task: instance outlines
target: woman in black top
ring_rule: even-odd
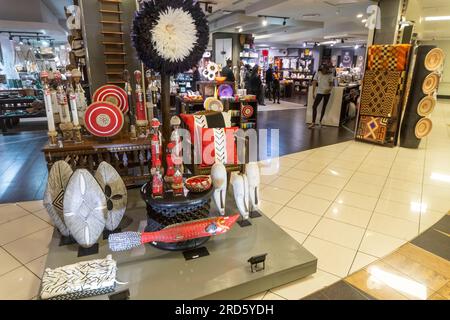
[[[259,69],[258,65],[255,65],[252,70],[252,72],[249,81],[249,93],[255,95],[256,95],[259,104],[261,105],[265,105],[264,102],[264,98],[262,88],[262,83],[258,70]]]
[[[198,65],[194,65],[192,69],[193,71],[193,88],[192,88],[194,92],[198,91],[197,86],[197,82],[201,80],[201,76],[198,67]]]

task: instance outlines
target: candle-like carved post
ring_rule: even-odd
[[[49,82],[49,76],[47,71],[42,71],[40,74],[41,81],[43,86],[44,100],[45,107],[48,125],[48,129],[49,145],[52,146],[57,146],[57,132],[55,126],[52,102],[50,89]]]
[[[81,132],[81,128],[80,124],[79,119],[76,94],[74,88],[72,84],[72,73],[70,72],[66,72],[66,80],[67,78],[66,87],[66,93],[69,98],[70,109],[71,111],[73,123],[73,139],[75,143],[81,143],[82,141]]]
[[[63,134],[64,141],[69,141],[73,140],[73,126],[70,115],[69,107],[66,93],[63,86],[61,73],[58,71],[54,71],[54,77],[57,84],[57,88],[56,93],[57,102],[60,108],[60,114],[61,122],[59,126]]]

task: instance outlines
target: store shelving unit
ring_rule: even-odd
[[[247,99],[241,99],[237,101],[229,99],[222,99],[223,104],[226,106],[226,110],[231,113],[231,122],[232,126],[236,126],[242,129],[257,129],[257,124],[258,104],[256,99],[249,100]],[[253,115],[247,118],[242,115],[242,109],[244,105],[249,105],[253,107]]]

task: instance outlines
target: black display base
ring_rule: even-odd
[[[64,246],[74,244],[76,244],[75,238],[74,240],[71,236],[66,237],[61,235],[61,240],[60,238],[59,246]]]
[[[237,221],[237,222],[242,228],[245,227],[251,226],[253,224],[248,220],[239,220],[241,221]]]
[[[130,296],[130,292],[129,289],[127,289],[122,291],[109,295],[109,300],[129,300]]]
[[[108,239],[109,235],[116,233],[120,233],[121,232],[121,228],[119,227],[117,228],[116,229],[112,231],[105,229],[103,232],[103,240],[104,240]]]
[[[258,211],[252,211],[249,216],[251,217],[249,218],[255,219],[253,218],[258,218],[262,216]]]
[[[200,258],[209,255],[209,252],[206,247],[201,247],[186,251],[185,252],[184,250],[183,255],[186,261],[187,261]]]
[[[203,238],[199,238],[182,242],[173,243],[169,243],[157,242],[150,243],[153,247],[164,250],[173,251],[182,251],[189,250],[195,248],[196,248],[206,243],[210,238],[211,237],[205,237]]]
[[[78,257],[82,257],[86,256],[93,255],[97,254],[99,250],[99,244],[97,243],[92,246],[88,248],[86,248],[79,246],[78,251]]]

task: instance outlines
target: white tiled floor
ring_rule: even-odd
[[[318,273],[254,296],[248,299],[299,299],[335,282],[379,258],[388,254],[436,222],[450,210],[450,104],[440,102],[432,116],[433,132],[422,143],[418,150],[388,148],[352,141],[288,155],[281,158],[279,171],[272,175],[262,177],[261,210],[295,239],[318,257]],[[52,230],[49,219],[40,201],[15,204],[0,204],[0,299],[30,299],[36,296],[48,251],[48,245]]]
[[[53,226],[46,221],[50,221],[41,201],[32,201],[2,206],[1,205],[0,211],[0,299],[30,299],[37,296],[46,258],[48,251],[48,247],[53,231]]]
[[[318,258],[318,273],[305,279],[296,281],[271,291],[279,296],[289,299],[299,299],[352,273],[381,257],[390,253],[425,230],[445,215],[450,209],[450,103],[439,102],[432,116],[433,130],[429,136],[422,141],[419,149],[388,148],[352,141],[289,155],[281,158],[280,169],[287,163],[289,168],[283,170],[283,175],[298,181],[297,189],[289,179],[289,184],[284,187],[282,178],[276,183],[277,193],[263,192],[262,196],[266,209],[271,201],[276,201],[281,208],[277,207],[277,213],[270,217]],[[279,195],[283,189],[290,192],[280,200]]]

